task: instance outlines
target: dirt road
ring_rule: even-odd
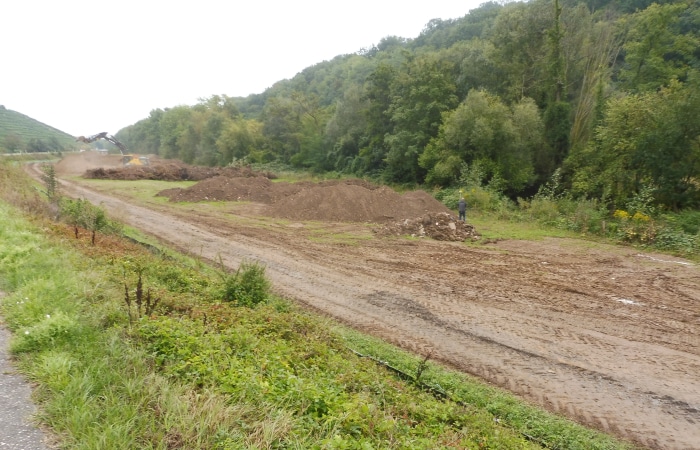
[[[243,206],[234,203],[224,212],[193,203],[189,209],[167,207],[155,202],[145,207],[71,183],[64,184],[63,190],[101,204],[130,224],[178,248],[235,267],[243,260],[261,261],[278,292],[372,334],[424,355],[431,351],[432,357],[511,391],[532,402],[577,421],[654,449],[700,449],[700,268],[678,258],[574,240],[504,241],[476,247],[438,241],[372,237],[367,225],[342,223],[293,223],[257,217],[255,205]]]

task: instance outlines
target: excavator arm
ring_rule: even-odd
[[[111,143],[115,145],[120,151],[122,155],[127,155],[128,151],[125,145],[119,141],[113,136],[110,135],[106,132],[102,132],[88,137],[80,136],[75,140],[86,143],[91,143],[97,140],[102,139],[106,140]]]
[[[100,139],[103,139],[115,145],[119,150],[122,156],[122,161],[125,166],[139,165],[150,165],[148,157],[144,156],[140,157],[128,153],[126,146],[115,138],[116,137],[110,135],[106,132],[102,132],[88,137],[82,136],[77,137],[75,140],[86,143],[91,143]]]

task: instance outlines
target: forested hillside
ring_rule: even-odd
[[[15,111],[9,110],[0,104],[0,153],[41,152],[57,152],[75,148],[75,138],[57,129]]]
[[[222,166],[237,161],[256,163],[276,162],[319,172],[333,172],[376,177],[388,182],[447,187],[475,183],[513,198],[532,196],[546,185],[552,195],[565,193],[573,198],[600,199],[612,210],[640,196],[662,209],[700,208],[700,66],[700,2],[692,0],[584,0],[534,0],[529,2],[485,3],[460,19],[430,21],[417,38],[385,37],[377,46],[319,63],[257,95],[239,99],[217,94],[195,105],[153,110],[148,118],[120,131],[116,136],[135,151],[179,158],[190,163]]]

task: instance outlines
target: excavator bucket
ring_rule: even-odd
[[[123,166],[147,166],[151,163],[147,157],[133,155],[124,155],[122,159]]]

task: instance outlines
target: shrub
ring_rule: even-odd
[[[655,243],[655,247],[664,250],[670,250],[677,251],[688,254],[696,254],[700,248],[700,239],[698,235],[693,236],[678,230],[670,228],[661,228],[656,236]]]
[[[623,241],[632,242],[636,242],[644,244],[653,244],[656,240],[659,228],[655,221],[649,216],[639,212],[635,212],[632,216],[628,212],[617,210],[613,216],[619,220],[619,225],[617,228],[617,237]]]
[[[674,214],[668,214],[663,216],[664,221],[668,222],[673,228],[678,229],[684,233],[690,235],[700,235],[700,211],[688,210],[684,210]]]
[[[53,203],[58,201],[60,196],[59,191],[59,186],[58,180],[56,175],[55,166],[52,164],[43,164],[42,167],[43,174],[41,179],[43,180],[46,188],[46,194],[49,201]]]
[[[222,298],[226,301],[231,302],[239,306],[253,307],[267,300],[270,284],[265,275],[265,267],[256,263],[249,263],[243,262],[235,273],[224,278]]]
[[[74,228],[75,237],[79,238],[79,229],[83,228],[91,232],[91,241],[94,246],[97,232],[112,233],[118,233],[122,231],[123,226],[117,222],[109,220],[105,211],[102,207],[94,205],[87,200],[81,199],[72,200],[66,199],[61,202],[61,215],[65,217],[66,222]]]
[[[556,201],[545,198],[533,198],[532,201],[528,202],[519,199],[520,208],[528,214],[529,218],[547,226],[558,226],[561,221],[561,217],[558,202]]]
[[[598,234],[604,229],[603,224],[608,216],[607,211],[598,204],[597,200],[580,200],[577,202],[569,202],[562,200],[564,203],[568,203],[573,207],[573,211],[568,216],[568,226],[571,230],[584,233],[592,232]]]

